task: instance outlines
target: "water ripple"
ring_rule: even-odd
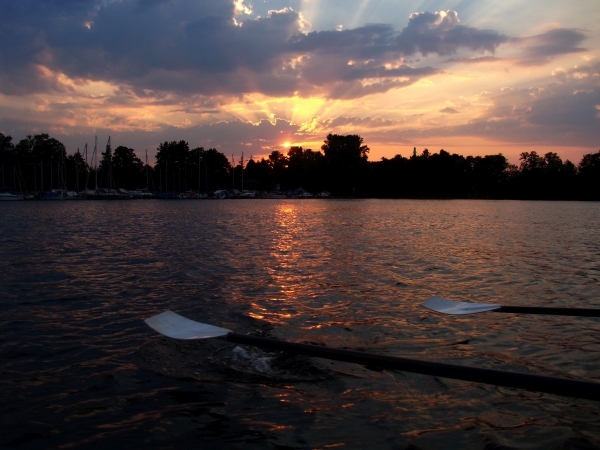
[[[176,446],[283,448],[367,447],[392,448],[563,448],[600,446],[599,403],[313,359],[295,360],[255,349],[237,350],[223,342],[174,342],[155,335],[140,320],[170,308],[191,318],[245,332],[352,349],[530,373],[599,381],[600,328],[596,319],[485,313],[475,316],[440,316],[418,306],[432,294],[459,300],[525,305],[600,307],[600,204],[575,202],[267,200],[250,201],[24,202],[0,206],[0,384],[5,399],[0,415],[7,431],[1,443],[6,446],[104,448],[108,445],[158,447]]]

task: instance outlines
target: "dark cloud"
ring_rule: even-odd
[[[439,72],[436,68],[411,66],[401,59],[416,53],[450,55],[461,49],[478,52],[492,52],[508,38],[492,31],[460,26],[456,12],[411,14],[408,26],[398,33],[389,25],[373,24],[351,30],[302,33],[302,20],[299,14],[291,9],[272,11],[267,15],[236,22],[233,0],[134,0],[112,1],[88,0],[71,1],[23,0],[0,4],[0,92],[11,95],[67,89],[50,75],[40,74],[40,66],[58,74],[63,73],[74,79],[105,81],[128,88],[141,98],[145,93],[172,92],[181,95],[240,95],[257,92],[270,96],[312,95],[317,94],[335,98],[353,98],[409,85],[422,78]]]
[[[457,114],[459,111],[454,108],[448,107],[446,107],[439,111],[440,112],[446,114]]]
[[[486,63],[500,61],[503,59],[493,56],[483,56],[479,57],[457,58],[450,58],[443,61],[446,63],[451,63],[472,64]]]
[[[600,80],[600,62],[590,63],[577,65],[569,69],[559,68],[553,71],[552,73],[556,80],[561,83],[571,83],[579,79],[579,83],[594,84],[594,80]]]
[[[491,30],[481,30],[464,26],[459,24],[458,14],[454,11],[431,13],[415,13],[410,16],[408,25],[396,38],[398,46],[404,54],[409,55],[419,52],[425,56],[431,53],[443,56],[454,54],[461,48],[466,48],[473,51],[494,53],[497,47],[509,39],[505,36]]]
[[[525,55],[516,63],[525,66],[537,66],[545,64],[551,61],[554,57],[566,54],[582,52],[586,50],[578,45],[585,40],[586,36],[582,31],[574,29],[556,28],[539,35],[515,40],[525,46]]]

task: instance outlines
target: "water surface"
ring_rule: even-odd
[[[0,389],[3,399],[0,415],[4,430],[0,445],[24,448],[139,446],[164,448],[199,445],[203,448],[368,448],[574,448],[600,447],[600,403],[393,371],[378,371],[356,365],[270,353],[220,342],[179,342],[162,338],[144,325],[143,319],[169,309],[193,319],[244,332],[385,354],[600,382],[600,324],[597,319],[488,313],[462,317],[438,315],[418,305],[433,294],[458,300],[512,304],[600,308],[600,203],[572,202],[344,200],[150,201],[120,202],[6,202],[0,205]]]

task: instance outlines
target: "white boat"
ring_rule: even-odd
[[[214,191],[212,198],[217,199],[224,199],[228,197],[228,194],[226,190],[216,190],[218,191]]]
[[[300,187],[294,191],[292,191],[292,198],[310,198],[314,195],[305,190],[301,187]]]
[[[2,193],[0,193],[0,201],[9,201],[24,200],[24,196],[22,195],[14,194],[6,192]]]

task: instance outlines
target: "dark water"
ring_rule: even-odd
[[[361,366],[266,352],[215,341],[180,342],[161,338],[141,321],[168,308],[190,318],[244,332],[386,354],[600,382],[600,324],[597,319],[485,313],[471,316],[444,316],[427,311],[418,305],[433,294],[460,300],[525,305],[600,307],[600,203],[448,201],[251,200],[247,201],[15,202],[0,203],[0,422],[2,426],[0,446],[24,448],[105,448],[109,446],[157,448],[410,448],[415,449],[600,448],[600,403],[406,373],[371,370]]]

